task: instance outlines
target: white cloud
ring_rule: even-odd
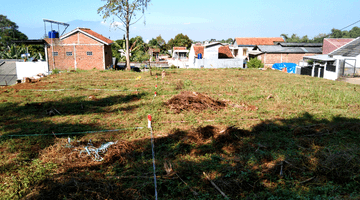
[[[114,27],[123,26],[123,23],[121,22],[115,21],[111,23],[111,26]]]
[[[190,25],[192,23],[188,22],[190,23],[184,23],[184,25]]]

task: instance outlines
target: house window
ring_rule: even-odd
[[[66,52],[66,56],[72,56],[74,54],[71,52]]]
[[[247,48],[244,48],[243,51],[243,56],[247,56]]]
[[[93,55],[91,51],[88,51],[87,54],[88,56],[92,56]]]
[[[58,52],[53,52],[53,56],[58,56]]]

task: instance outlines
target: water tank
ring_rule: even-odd
[[[57,31],[53,30],[48,32],[48,37],[51,38],[59,38],[59,33]]]

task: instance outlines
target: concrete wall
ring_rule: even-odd
[[[195,59],[195,61],[192,66],[190,63],[189,68],[242,68],[243,66],[243,60],[241,59]]]
[[[356,65],[355,74],[360,75],[360,55],[359,55],[355,57],[349,57],[337,56],[333,56],[333,58],[338,59],[346,60],[345,65],[345,74],[353,74],[353,66]]]
[[[151,62],[151,67],[159,67],[168,68],[170,67],[168,63],[169,62]],[[141,68],[141,65],[145,65],[149,66],[149,63],[147,62],[145,63],[131,62],[130,65],[136,67]],[[117,63],[118,66],[125,67],[126,63]]]
[[[26,77],[31,77],[35,76],[40,73],[47,74],[48,74],[48,66],[47,62],[43,61],[38,61],[40,62],[16,62],[16,67],[17,79],[22,79]]]

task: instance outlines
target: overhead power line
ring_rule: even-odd
[[[341,31],[347,28],[360,22],[360,20],[357,21],[339,30]],[[329,34],[324,37],[326,38],[332,35],[333,33]]]

